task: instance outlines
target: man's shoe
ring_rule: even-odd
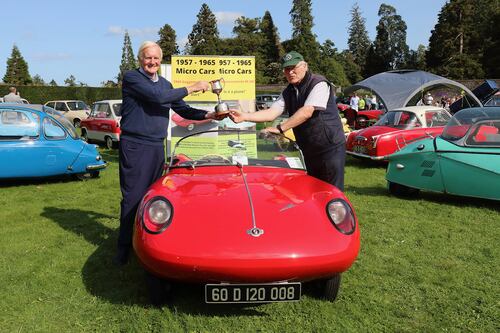
[[[116,254],[112,261],[115,266],[123,266],[127,264],[129,259],[129,255],[130,249],[127,247],[125,247],[119,246]]]

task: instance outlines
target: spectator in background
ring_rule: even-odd
[[[359,98],[356,93],[357,92],[354,92],[350,100],[350,108],[355,111],[357,112],[359,108]]]
[[[371,98],[370,99],[369,95],[365,95],[365,99],[364,97],[366,108],[367,110],[371,110],[372,109],[372,105]]]
[[[375,94],[372,94],[371,99],[372,110],[373,109],[378,109],[379,107],[377,100],[377,98]]]
[[[5,95],[3,98],[5,103],[22,103],[21,97],[17,91],[16,87],[12,86],[10,87],[9,88],[9,94]]]
[[[365,110],[365,100],[361,97],[360,99],[359,97],[358,105],[358,109],[361,110]]]

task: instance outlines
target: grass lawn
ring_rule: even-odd
[[[169,332],[331,332],[452,331],[497,332],[500,328],[500,225],[500,208],[498,202],[425,193],[414,199],[401,199],[390,196],[385,188],[384,167],[370,165],[348,158],[346,170],[346,193],[356,209],[362,234],[360,255],[351,269],[344,274],[338,300],[334,304],[305,294],[300,302],[241,307],[204,305],[202,286],[183,285],[174,290],[174,303],[162,308],[149,307],[143,273],[135,258],[126,268],[118,269],[110,264],[116,244],[120,197],[116,151],[103,150],[103,157],[112,163],[98,178],[85,181],[55,180],[48,181],[10,182],[0,184],[0,332],[60,332],[72,331]]]

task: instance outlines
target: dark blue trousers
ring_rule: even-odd
[[[163,145],[148,145],[130,141],[126,137],[122,137],[120,141],[119,156],[119,168],[120,186],[122,194],[121,206],[120,223],[118,242],[118,247],[130,247],[132,243],[133,226],[136,213],[139,204],[148,189],[155,181],[161,177],[165,160]]]
[[[322,154],[316,155],[313,157],[305,156],[306,167],[308,174],[333,185],[342,191],[344,191],[344,173],[346,150],[345,143],[337,146],[332,150]]]

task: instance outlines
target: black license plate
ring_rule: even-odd
[[[301,282],[296,282],[294,283],[281,283],[259,284],[209,284],[205,285],[205,299],[206,303],[257,303],[280,302],[300,301],[301,293]]]

